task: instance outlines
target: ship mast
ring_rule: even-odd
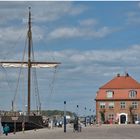
[[[31,13],[30,9],[31,9],[29,6],[29,15],[28,28],[29,28],[28,31],[28,116],[30,113],[30,104],[31,90],[31,49],[32,45],[31,47],[32,43],[31,45],[32,41],[32,37],[31,26]]]

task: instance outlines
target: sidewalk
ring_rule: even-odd
[[[0,136],[0,139],[139,139],[140,137],[140,125],[104,125],[105,124],[98,126],[97,125],[84,127],[82,128],[82,132],[73,132],[73,127],[67,127],[66,132],[65,134],[64,132],[64,128],[57,128],[49,129],[47,128],[35,130],[25,131],[25,133],[21,132],[17,132],[16,134],[11,133],[7,136],[4,135]]]
[[[50,133],[54,132],[63,131],[63,128],[57,128],[55,127],[51,129],[47,128],[33,130],[29,130],[22,132],[24,131],[16,132],[15,134],[13,133],[9,133],[8,136],[4,135],[5,134],[0,134],[0,139],[11,139],[20,138],[18,137],[23,138],[27,137],[31,138],[31,137],[36,135],[39,134]]]

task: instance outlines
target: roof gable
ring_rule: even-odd
[[[140,83],[137,82],[137,81],[127,74],[124,76],[122,76],[118,75],[114,78],[108,82],[104,85],[99,88],[101,89],[140,89]]]

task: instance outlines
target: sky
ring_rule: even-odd
[[[55,109],[64,110],[64,101],[66,101],[66,109],[73,112],[77,112],[77,105],[79,106],[78,113],[82,115],[87,114],[95,114],[95,100],[96,94],[100,87],[113,78],[119,73],[123,75],[127,72],[135,79],[140,82],[140,26],[140,1],[115,1],[117,2],[109,1],[80,1],[46,1],[40,2],[38,1],[34,2],[20,1],[22,2],[15,1],[9,2],[0,1],[0,61],[10,61],[15,60],[22,61],[25,46],[27,49],[26,39],[28,24],[28,7],[31,6],[32,20],[32,32],[35,61],[56,61],[61,63],[57,69],[36,69],[38,86],[42,109]],[[27,101],[27,69],[22,70],[22,75],[20,78],[21,83],[17,86],[20,69],[12,68],[4,68],[0,67],[0,110],[11,110],[11,102],[15,95],[18,109],[26,109]],[[32,92],[31,108],[34,109],[36,105],[35,104],[36,99],[35,90],[32,88]],[[25,55],[25,59],[27,59],[27,55]],[[35,83],[34,81],[33,88]]]

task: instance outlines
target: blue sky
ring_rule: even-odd
[[[105,2],[107,1],[93,1],[85,2],[73,1],[53,2],[49,1],[39,2],[17,2],[4,2],[0,1],[0,49],[1,47],[0,56],[0,60],[22,60],[23,51],[25,44],[27,28],[28,14],[28,7],[31,6],[32,16],[33,48],[34,46],[35,60],[46,61],[57,61],[62,63],[57,70],[56,76],[52,93],[51,91],[54,69],[38,69],[37,72],[40,95],[43,109],[58,109],[63,110],[63,105],[64,101],[67,101],[67,110],[76,111],[76,106],[79,105],[79,114],[85,114],[84,108],[87,107],[87,114],[94,113],[89,111],[89,109],[95,110],[95,101],[96,93],[100,87],[119,73],[122,75],[127,72],[134,78],[140,82],[140,54],[139,56],[140,48],[140,2],[122,1],[113,2],[113,1]],[[1,67],[0,72],[0,109],[11,110],[11,101],[14,97],[19,69],[7,68],[5,72]],[[26,76],[26,70],[25,68],[23,78],[18,90],[17,103],[17,109],[22,109],[26,102],[26,83],[27,85]],[[33,100],[31,101],[32,109],[35,107],[34,99],[35,100],[34,94],[32,93]]]

